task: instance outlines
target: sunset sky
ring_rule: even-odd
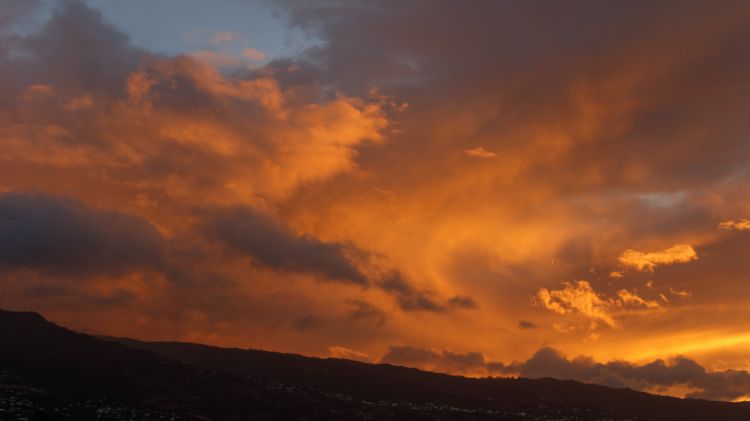
[[[746,1],[337,1],[0,0],[0,308],[38,311],[59,324],[87,332],[152,340],[177,340],[390,363],[471,376],[554,376],[668,394],[728,400],[750,399],[750,111],[750,4]]]

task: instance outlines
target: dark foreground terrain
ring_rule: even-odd
[[[750,420],[750,405],[664,397],[633,391],[551,379],[470,379],[387,365],[376,365],[336,359],[322,359],[253,350],[226,349],[194,344],[141,342],[127,339],[98,338],[74,332],[51,323],[35,313],[0,311],[0,419],[5,420],[311,420],[393,420]]]

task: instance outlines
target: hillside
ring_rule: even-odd
[[[333,359],[323,359],[254,350],[227,349],[187,343],[142,342],[129,339],[98,338],[74,332],[47,321],[39,314],[0,311],[0,370],[6,374],[0,378],[0,403],[21,399],[39,419],[129,419],[136,413],[140,419],[420,419],[600,420],[727,420],[750,419],[750,405],[670,398],[633,391],[551,379],[474,379],[427,372],[409,368]]]

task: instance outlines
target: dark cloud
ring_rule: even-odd
[[[291,325],[295,330],[302,331],[307,331],[322,328],[326,326],[326,321],[320,318],[308,313],[296,318],[292,321]]]
[[[59,282],[59,279],[24,279],[23,283],[29,285],[16,291],[10,291],[12,296],[6,297],[2,296],[5,291],[0,292],[0,304],[12,306],[14,302],[21,300],[54,306],[59,305],[70,305],[81,309],[85,308],[94,311],[100,311],[107,308],[126,307],[135,303],[139,298],[136,293],[120,288],[115,288],[110,291],[99,291],[84,287],[86,283],[76,282]],[[6,278],[4,288],[9,284]]]
[[[437,370],[452,373],[458,373],[462,374],[480,372],[485,371],[486,367],[485,357],[479,352],[461,353],[455,353],[445,350],[437,350],[427,349],[410,346],[391,346],[388,351],[381,360],[382,363],[414,367],[430,370]]]
[[[444,306],[439,303],[432,298],[430,293],[416,289],[404,279],[400,272],[394,271],[388,274],[380,281],[379,286],[385,291],[393,295],[396,299],[399,306],[402,310],[409,311],[420,310],[438,312],[444,311]]]
[[[474,309],[478,308],[478,304],[476,302],[472,297],[464,295],[457,295],[448,299],[447,304],[448,308],[467,309]]]
[[[653,275],[627,272],[623,278],[609,279],[623,250],[662,250],[675,244],[690,243],[701,257],[689,265],[663,266],[643,296],[652,301],[664,292],[663,311],[645,317],[622,307],[622,330],[612,331],[609,346],[627,353],[648,337],[662,337],[684,328],[726,333],[744,329],[750,237],[716,230],[718,222],[747,217],[750,85],[748,2],[728,0],[720,7],[701,1],[543,2],[367,1],[281,1],[294,23],[318,34],[320,43],[296,58],[279,58],[253,69],[214,68],[198,56],[168,57],[140,50],[83,0],[52,0],[53,16],[34,33],[13,31],[29,22],[38,0],[0,0],[0,191],[39,191],[80,198],[84,204],[142,214],[170,236],[169,248],[148,221],[49,196],[22,195],[11,201],[32,209],[0,222],[0,269],[19,269],[4,273],[3,285],[12,304],[67,309],[69,317],[90,323],[90,312],[118,305],[118,317],[98,317],[101,329],[188,337],[245,346],[265,337],[267,325],[302,330],[323,326],[298,305],[315,296],[314,314],[326,314],[328,326],[301,342],[297,332],[275,332],[263,344],[307,353],[347,336],[357,337],[350,345],[371,352],[391,339],[371,334],[389,318],[389,336],[408,340],[415,311],[442,315],[439,328],[418,336],[419,345],[439,342],[463,348],[469,339],[485,352],[500,341],[528,337],[521,350],[550,339],[561,346],[579,343],[583,330],[552,331],[518,319],[542,320],[527,298],[540,288],[558,280],[588,279],[603,294],[643,286]],[[388,357],[394,361],[420,361],[435,369],[510,373],[526,365],[483,361],[480,355],[400,347]],[[640,388],[671,387],[668,380],[634,378],[636,366],[580,371],[597,363],[581,357],[559,374]],[[690,387],[733,396],[687,360],[671,360],[644,371],[685,372],[697,380]],[[346,301],[338,284],[287,284],[271,281],[291,271],[362,287],[363,300]],[[161,269],[83,286],[57,282],[56,275],[124,273],[138,266]],[[244,205],[272,207],[289,220],[312,221],[321,238],[299,235],[278,221]],[[387,313],[366,301],[387,293],[403,312]],[[212,236],[201,230],[206,203],[226,209],[211,213]],[[449,312],[477,307],[478,296],[485,311],[454,319]],[[465,151],[492,151],[492,159],[471,159]],[[445,264],[456,251],[480,257]],[[690,300],[671,296],[670,289],[691,292]],[[483,334],[498,323],[517,328]],[[552,353],[538,358],[562,366]],[[527,374],[545,372],[531,361]],[[352,329],[331,329],[336,321]],[[446,281],[430,286],[432,276]],[[382,268],[398,269],[381,277]]]
[[[552,377],[562,379],[569,379],[615,387],[627,387],[639,390],[647,390],[655,392],[664,391],[671,387],[681,386],[690,388],[687,397],[721,400],[732,400],[748,395],[750,391],[750,373],[744,370],[731,370],[710,372],[693,360],[680,356],[667,360],[659,359],[649,363],[639,365],[623,361],[613,361],[606,363],[599,363],[588,357],[567,358],[560,352],[551,348],[541,348],[528,360],[521,363],[516,362],[506,366],[495,362],[490,368],[491,372],[510,374],[517,374],[523,377],[532,378]]]
[[[347,255],[355,251],[350,245],[322,242],[310,236],[298,236],[269,216],[247,207],[237,207],[216,212],[212,219],[214,231],[218,239],[233,249],[249,255],[264,265],[280,270],[305,273],[310,272],[322,275],[327,279],[363,285],[369,284],[367,278],[354,264]]]
[[[326,70],[328,79],[346,91],[365,91],[374,85],[410,103],[410,111],[404,118],[400,155],[391,151],[381,159],[403,156],[413,177],[431,172],[435,160],[412,161],[416,150],[438,159],[465,150],[469,139],[489,149],[502,151],[494,165],[500,166],[513,160],[515,153],[540,141],[539,149],[549,146],[526,129],[533,127],[548,127],[571,141],[554,160],[530,158],[526,167],[529,184],[554,184],[567,194],[616,187],[635,190],[680,188],[686,182],[704,183],[720,179],[743,168],[750,152],[745,136],[749,124],[736,109],[747,107],[749,59],[743,48],[750,39],[747,23],[748,3],[730,0],[720,9],[699,1],[687,1],[551,4],[540,2],[480,2],[468,6],[449,1],[421,2],[290,2],[285,7],[292,22],[319,35],[324,42],[307,55]],[[436,144],[435,137],[460,117],[466,126],[463,134]],[[693,163],[698,155],[703,161],[699,169]],[[477,108],[488,112],[477,119]]]
[[[301,184],[317,183],[353,167],[354,148],[361,142],[379,139],[379,130],[387,125],[376,104],[342,95],[321,95],[325,88],[305,64],[281,59],[266,69],[216,69],[198,56],[166,56],[134,48],[125,34],[104,20],[102,14],[84,0],[44,0],[52,12],[48,19],[14,32],[3,26],[10,21],[25,25],[39,1],[0,0],[0,191],[35,191],[77,199],[15,198],[14,207],[27,206],[9,220],[3,207],[0,229],[0,269],[37,268],[45,272],[15,270],[3,273],[2,288],[9,302],[39,310],[55,309],[78,323],[99,325],[102,331],[133,327],[121,321],[135,316],[144,323],[133,335],[160,330],[163,337],[193,330],[216,333],[220,322],[225,330],[250,338],[269,326],[284,326],[281,342],[294,330],[318,326],[312,319],[299,316],[299,300],[319,294],[319,286],[286,286],[269,281],[285,275],[262,269],[267,266],[362,286],[369,284],[349,254],[364,254],[347,243],[328,243],[293,233],[282,224],[252,212],[219,212],[213,222],[215,236],[205,234],[205,203],[229,207],[254,201],[274,205]],[[319,298],[341,316],[349,310],[337,294]],[[356,317],[370,317],[375,323],[360,323],[360,331],[380,324],[383,316],[362,307]],[[103,275],[84,283],[58,282],[89,274]],[[125,209],[150,221],[98,209]],[[296,338],[297,349],[310,351],[309,342],[330,340],[316,337],[301,344]],[[213,241],[217,239],[238,253],[228,253]],[[130,274],[132,268],[147,266],[156,269]],[[108,311],[121,313],[90,319],[90,312],[103,315]],[[149,221],[160,228],[170,239],[162,239]],[[242,265],[250,254],[258,266]]]
[[[379,308],[363,300],[356,299],[354,300],[348,300],[348,302],[352,307],[348,313],[348,317],[352,320],[370,322],[379,327],[384,325],[386,322],[386,314]]]
[[[37,9],[40,3],[39,0],[0,0],[0,35],[9,28],[18,23],[18,21],[28,17],[33,11]]]
[[[39,32],[23,37],[15,37],[10,44],[12,53],[11,65],[6,65],[7,73],[2,84],[12,82],[17,87],[24,87],[33,84],[47,84],[68,93],[108,93],[122,96],[125,92],[127,75],[137,67],[144,52],[132,47],[127,36],[103,20],[102,14],[79,0],[65,0],[56,2],[52,17]]]
[[[411,346],[391,346],[380,362],[449,373],[479,375],[516,375],[526,378],[543,378],[547,377],[585,382],[620,388],[626,388],[659,393],[669,392],[671,387],[687,388],[687,397],[720,400],[734,400],[750,394],[750,373],[744,370],[731,370],[710,372],[693,360],[679,356],[666,360],[658,359],[652,362],[640,365],[622,361],[613,361],[606,363],[598,363],[589,357],[581,356],[571,359],[566,358],[560,351],[547,347],[539,349],[531,358],[524,362],[514,362],[509,364],[486,360],[483,354],[477,352],[455,353],[445,350],[428,349]]]
[[[401,272],[395,270],[389,272],[376,284],[385,291],[394,296],[400,308],[405,311],[415,311],[444,312],[457,309],[471,309],[478,308],[475,300],[469,296],[459,295],[454,296],[444,301],[437,298],[433,292],[418,289],[408,282],[403,276]]]
[[[523,330],[530,329],[537,329],[538,327],[535,323],[523,320],[520,320],[517,325],[519,329],[525,329]]]
[[[142,267],[157,267],[163,263],[165,246],[162,237],[150,223],[138,217],[118,212],[90,208],[75,200],[39,194],[17,193],[0,194],[0,266],[11,269],[28,268],[64,274],[81,275],[92,273],[120,273]]]

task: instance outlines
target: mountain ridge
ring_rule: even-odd
[[[359,419],[368,414],[380,419],[551,419],[562,416],[582,420],[608,418],[622,420],[727,420],[750,419],[750,406],[745,404],[665,397],[626,389],[617,389],[565,380],[545,379],[469,378],[385,364],[372,364],[342,359],[309,357],[258,350],[214,347],[208,345],[177,342],[148,342],[125,338],[97,337],[76,332],[48,321],[38,313],[0,311],[0,336],[7,338],[0,342],[0,368],[34,386],[65,399],[82,399],[104,397],[128,404],[158,408],[180,414],[190,419],[243,419],[248,416],[293,416],[302,419]]]

